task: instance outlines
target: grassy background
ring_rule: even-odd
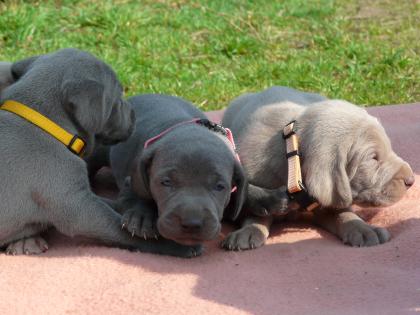
[[[194,102],[203,109],[215,109],[223,107],[234,97],[244,92],[260,90],[272,85],[284,85],[321,93],[332,98],[342,98],[361,105],[376,105],[420,101],[420,0],[265,0],[151,1],[77,1],[73,0],[39,1],[0,1],[0,60],[16,60],[35,54],[50,52],[63,47],[75,47],[89,51],[112,65],[126,88],[126,95],[148,92],[157,92],[179,95]]]

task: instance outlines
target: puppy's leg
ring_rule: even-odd
[[[37,234],[47,228],[46,226],[38,224],[32,224],[26,226],[19,232],[9,237],[5,240],[2,240],[1,244],[6,244],[5,249],[6,254],[13,255],[20,255],[24,254],[28,255],[35,254],[39,254],[48,250],[48,244],[42,237]]]
[[[120,213],[122,213],[122,218],[121,222],[122,228],[126,228],[131,235],[135,235],[145,238],[143,239],[152,238],[157,238],[159,234],[156,225],[158,211],[154,202],[152,201],[147,201],[139,199],[137,195],[131,190],[130,181],[127,180],[119,195],[117,202],[117,208]]]
[[[223,240],[221,246],[228,250],[243,250],[252,249],[260,247],[264,244],[267,239],[269,235],[269,230],[273,220],[273,216],[260,217],[250,216],[245,219],[240,229],[232,232]]]
[[[117,200],[115,200],[103,197],[100,197],[100,199],[108,205],[115,210],[118,210],[119,204]]]
[[[281,187],[277,189],[267,189],[250,184],[248,186],[247,198],[244,206],[247,210],[248,208],[252,214],[259,216],[278,215],[282,215],[286,213],[288,209],[288,202],[287,187]]]
[[[78,190],[78,192],[72,195],[72,198],[63,198],[54,200],[58,203],[56,209],[50,219],[52,224],[62,233],[71,237],[78,236],[90,238],[99,240],[105,243],[131,249],[135,249],[140,251],[168,255],[183,257],[193,257],[201,254],[202,246],[184,246],[169,240],[164,239],[156,240],[143,240],[139,238],[134,238],[120,228],[121,216],[105,203],[97,196],[91,192],[86,190]]]
[[[331,209],[317,209],[314,213],[312,217],[313,222],[339,237],[344,243],[356,247],[372,246],[384,243],[390,240],[390,234],[387,229],[371,225],[365,222],[350,209],[339,210]]]
[[[129,233],[133,236],[136,235],[145,239],[152,238],[157,239],[159,234],[156,226],[158,209],[157,211],[156,204],[152,201],[147,201],[139,199],[131,190],[130,186],[125,186],[121,192],[117,202],[117,207],[120,213],[122,213],[122,218],[121,222],[122,228],[126,228]]]
[[[40,254],[48,250],[48,245],[46,241],[40,236],[30,236],[32,237],[27,237],[11,243],[7,246],[6,250],[6,254],[11,255],[20,255],[24,254],[27,255],[31,255]]]

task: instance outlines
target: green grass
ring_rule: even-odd
[[[413,102],[420,100],[420,1],[416,0],[299,0],[221,1],[217,0],[199,1],[103,1],[99,0],[91,1],[0,1],[0,60],[16,60],[32,55],[50,52],[63,47],[75,47],[89,51],[112,65],[123,83],[128,96],[140,93],[155,92],[179,95],[194,102],[204,110],[225,107],[229,101],[241,93],[260,90],[273,85],[284,85],[320,93],[332,98],[342,98],[361,105],[372,105]]]

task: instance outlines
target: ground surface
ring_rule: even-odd
[[[391,241],[379,246],[368,248],[352,248],[344,245],[334,236],[322,230],[304,224],[278,224],[273,227],[270,238],[265,246],[254,251],[226,252],[217,246],[224,235],[217,240],[207,243],[205,252],[201,257],[186,259],[130,252],[125,250],[89,245],[52,233],[48,239],[50,248],[46,253],[38,256],[7,256],[0,253],[0,314],[113,314],[117,315],[141,314],[260,315],[294,314],[329,315],[381,315],[418,314],[420,307],[420,176],[416,174],[416,182],[403,199],[392,207],[381,209],[364,209],[358,213],[370,223],[389,228],[392,235]],[[418,136],[420,132],[420,104],[415,105],[393,106],[369,108],[370,112],[382,121],[391,139],[395,151],[410,163],[416,173],[420,175],[420,144]],[[103,178],[98,178],[99,192],[107,195],[114,192]],[[219,112],[211,115],[214,120],[221,119]],[[223,233],[227,234],[232,227],[224,225]]]

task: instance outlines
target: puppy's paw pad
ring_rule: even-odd
[[[228,250],[244,250],[253,249],[263,246],[267,238],[265,234],[256,226],[248,225],[236,231],[230,233],[222,242],[221,246]]]
[[[343,229],[342,235],[342,239],[344,243],[354,247],[365,247],[378,245],[387,242],[390,238],[390,234],[386,229],[372,226],[362,221],[357,221],[355,222],[349,222]]]
[[[144,212],[140,210],[136,209],[127,209],[122,216],[122,228],[127,230],[132,236],[132,237],[137,236],[146,239],[154,238],[158,238],[158,234],[156,226],[156,219],[153,214]]]
[[[33,255],[40,254],[48,250],[48,245],[46,241],[42,237],[38,236],[26,238],[14,242],[9,244],[6,249],[6,254],[11,255]]]

